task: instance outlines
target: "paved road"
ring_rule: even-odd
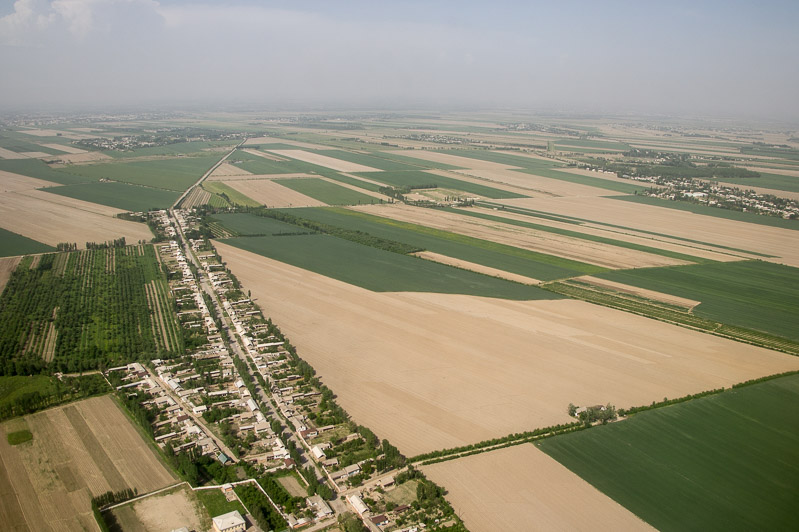
[[[193,185],[186,190],[177,200],[171,207],[173,209],[177,207],[180,203],[194,188],[198,186],[215,170],[231,155],[235,152],[235,150],[241,146],[247,140],[246,138],[238,144],[229,152],[224,156],[212,167]]]

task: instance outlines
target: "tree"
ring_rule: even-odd
[[[569,403],[568,407],[567,412],[570,417],[575,417],[577,408],[573,403]]]

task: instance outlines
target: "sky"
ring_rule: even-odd
[[[514,108],[579,112],[799,119],[799,1],[602,1],[525,2],[417,1],[271,1],[237,0],[206,2],[168,0],[0,0],[0,108],[60,109],[166,105],[271,108],[403,109]]]

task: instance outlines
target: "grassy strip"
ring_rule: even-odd
[[[25,429],[20,431],[10,432],[7,435],[7,440],[10,445],[14,446],[32,440],[33,436],[30,430]]]
[[[589,302],[697,330],[749,344],[779,351],[793,355],[799,355],[799,343],[789,339],[741,327],[724,324],[686,312],[671,309],[661,303],[627,294],[618,293],[574,281],[546,283],[542,288],[564,296]]]
[[[479,212],[469,209],[462,209],[447,207],[445,211],[474,217],[547,232],[594,242],[601,243],[681,260],[698,263],[713,262],[708,259],[701,258],[677,252],[670,251],[657,248],[599,236],[554,227],[545,225],[532,223],[499,216],[495,216]]]

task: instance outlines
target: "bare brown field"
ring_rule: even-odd
[[[624,268],[688,264],[685,261],[597,242],[593,242],[576,238],[538,230],[432,209],[424,209],[398,204],[385,204],[381,205],[351,207],[352,209],[379,216],[413,223],[535,251],[549,254],[611,268]]]
[[[1,294],[10,277],[18,265],[22,257],[17,257],[4,257],[0,258],[0,292]]]
[[[277,479],[280,484],[288,491],[290,495],[297,497],[307,497],[307,490],[301,486],[295,477],[291,476],[285,476]]]
[[[272,153],[285,157],[290,158],[344,172],[380,172],[381,170],[355,163],[302,150],[268,150]]]
[[[532,285],[538,285],[542,282],[536,279],[485,266],[483,265],[463,260],[428,251],[412,253],[417,257],[468,270],[525,284]]]
[[[475,169],[453,171],[457,177],[469,176],[478,183],[487,184],[485,180],[493,182],[489,185],[521,193],[528,196],[538,197],[545,196],[551,197],[574,196],[599,196],[618,195],[619,192],[592,186],[539,176],[532,174],[517,172],[508,169],[498,170]],[[493,183],[503,184],[507,186],[498,186]],[[440,173],[435,170],[431,173]]]
[[[243,149],[244,152],[261,157],[270,160],[278,162],[284,162],[288,160],[288,159],[266,152],[253,149]]]
[[[52,155],[47,153],[35,151],[30,151],[32,152],[22,152],[22,156],[23,155],[29,158],[51,158],[56,157]]]
[[[575,225],[541,218],[532,218],[523,214],[512,213],[507,211],[480,207],[471,207],[474,211],[494,216],[554,227],[572,231],[578,231],[585,234],[600,236],[617,240],[654,247],[664,250],[673,251],[697,257],[720,261],[731,261],[757,258],[756,254],[726,250],[710,245],[687,242],[664,236],[648,234],[632,230],[608,227],[592,223],[586,223],[577,227]]]
[[[56,156],[51,156],[49,157],[68,164],[83,164],[111,160],[111,157],[101,152],[89,151],[91,152],[68,154],[60,154]],[[137,160],[143,160],[143,158],[137,158]]]
[[[51,182],[39,179],[4,171],[0,171],[0,191],[5,192],[14,192],[24,190],[30,190],[34,189],[54,186],[55,184]]]
[[[565,410],[568,404],[612,403],[621,408],[726,386],[752,378],[799,369],[798,358],[576,300],[531,301],[525,302],[457,295],[409,293],[375,293],[220,243],[215,243],[225,262],[280,327],[355,420],[396,444],[407,456],[571,421]]]
[[[548,531],[553,530],[583,531],[655,530],[646,523],[531,444],[525,444],[423,467],[422,470],[428,478],[447,489],[446,497],[469,530],[475,532],[487,532],[502,530]]]
[[[310,197],[290,189],[279,184],[270,179],[262,179],[252,180],[241,180],[225,181],[226,184],[250,198],[271,208],[288,207],[311,207],[326,206],[326,204]]]
[[[0,227],[55,247],[59,242],[76,242],[81,247],[87,242],[103,242],[124,236],[128,242],[135,242],[141,239],[149,241],[152,237],[150,230],[143,224],[114,218],[106,211],[109,207],[35,190],[0,194]],[[112,209],[113,213],[121,211]]]
[[[242,175],[247,176],[252,175],[251,173],[235,165],[227,162],[223,162],[225,163],[220,164],[209,177],[209,179],[218,180],[213,178],[223,178],[229,176],[238,176]]]
[[[50,144],[41,144],[41,146],[71,154],[78,154],[87,153],[87,150],[82,149],[72,146],[60,144],[52,143]]]
[[[96,137],[96,135],[90,135],[73,131],[65,130],[41,129],[22,129],[17,132],[39,137],[52,137],[61,136],[67,139],[72,140],[90,139]]]
[[[690,309],[700,304],[702,302],[664,293],[633,286],[592,276],[583,276],[575,278],[575,280],[588,283],[601,288],[608,288],[619,292],[633,294],[644,298],[662,302]]]
[[[417,158],[428,161],[442,163],[465,169],[474,169],[497,170],[519,168],[498,163],[465,157],[442,153],[432,150],[395,150],[388,153]]]
[[[695,214],[686,211],[597,197],[593,198],[561,198],[540,200],[535,198],[512,199],[497,201],[506,204],[607,223],[725,246],[773,255],[777,259],[764,259],[799,267],[799,246],[796,246],[796,231]]]
[[[44,411],[24,417],[33,435],[32,442],[10,447],[4,435],[0,442],[0,493],[4,494],[0,508],[0,522],[10,523],[22,530],[98,530],[90,506],[91,497],[109,490],[132,488],[144,493],[172,484],[175,479],[159,461],[148,445],[108,395]],[[9,424],[5,422],[2,433],[7,433]]]
[[[124,532],[168,532],[185,526],[190,530],[210,530],[211,520],[202,505],[190,489],[185,487],[142,499],[131,504],[115,508],[112,513]]]
[[[7,159],[24,159],[29,158],[24,155],[4,148],[0,148],[0,158]]]

